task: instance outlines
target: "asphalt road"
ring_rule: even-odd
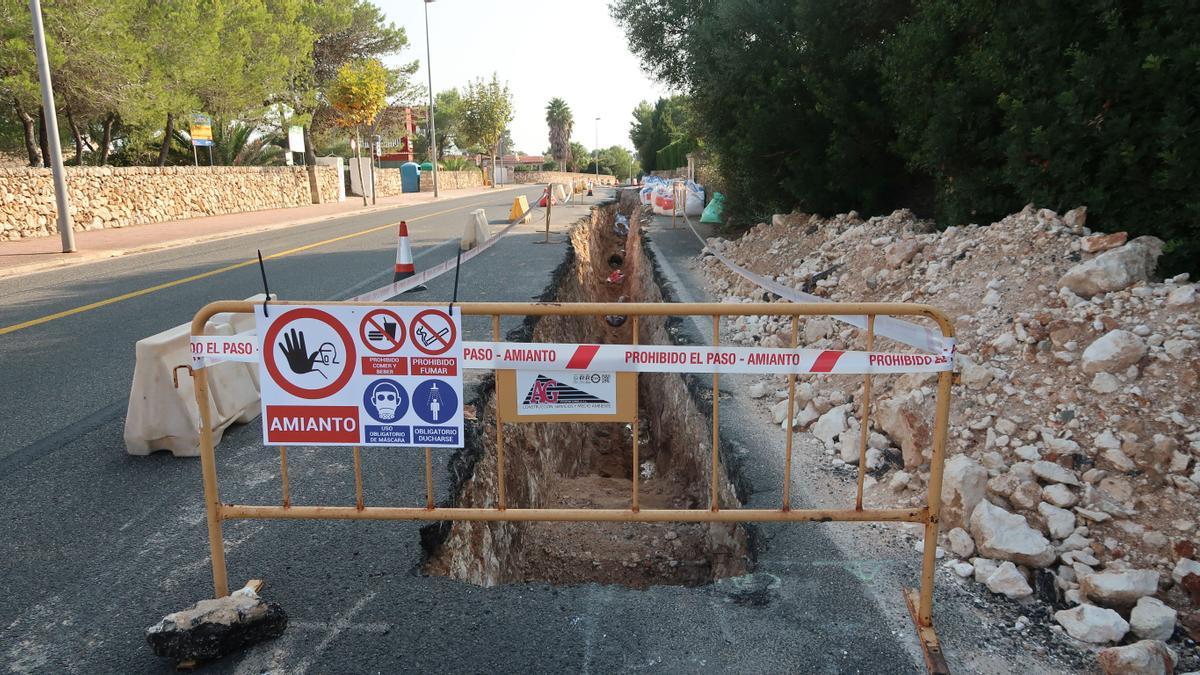
[[[395,257],[395,223],[406,218],[418,266],[430,266],[455,255],[455,247],[444,243],[460,235],[469,211],[483,207],[492,223],[506,221],[513,196],[524,193],[532,197],[541,193],[538,187],[333,219],[274,231],[104,261],[0,281],[0,330],[203,274],[218,273],[0,335],[0,447],[0,476],[19,464],[61,449],[63,444],[123,414],[134,365],[134,345],[136,340],[189,321],[198,309],[214,299],[241,299],[263,291],[257,263],[220,271],[253,259],[258,249],[266,256],[287,253],[266,262],[269,286],[280,299],[341,300],[391,282]],[[478,264],[461,277],[460,299],[477,300],[500,290],[480,274]],[[405,299],[450,299],[446,275],[426,293],[407,294]],[[503,244],[495,251],[504,256]]]
[[[225,539],[231,586],[253,577],[267,580],[266,596],[286,608],[292,620],[284,636],[208,666],[213,672],[602,672],[640,670],[663,672],[914,672],[916,668],[846,565],[820,563],[837,557],[836,550],[805,551],[802,543],[765,542],[773,557],[791,560],[803,571],[772,585],[748,604],[739,581],[725,581],[698,588],[658,587],[643,591],[594,584],[567,588],[525,583],[486,589],[417,573],[422,559],[418,524],[401,522],[234,521],[225,524]],[[212,593],[199,462],[162,453],[138,458],[124,453],[122,427],[136,340],[189,320],[195,310],[210,300],[245,297],[261,291],[257,268],[247,265],[0,335],[0,558],[6,564],[0,596],[0,658],[15,672],[171,672],[174,666],[151,655],[141,631],[165,615]],[[266,255],[333,240],[268,261],[271,290],[285,299],[340,299],[390,281],[394,241],[390,224],[405,216],[414,235],[419,268],[453,256],[454,247],[434,245],[459,233],[467,210],[485,206],[491,220],[504,220],[513,193],[341,219],[0,282],[0,329],[245,261],[260,247]],[[539,294],[565,251],[561,235],[546,247],[530,226],[511,235],[462,270],[460,300],[524,300]],[[222,500],[243,503],[278,503],[278,455],[262,448],[256,423],[229,429],[217,452]],[[296,449],[288,452],[293,504],[354,503],[349,449]],[[380,449],[362,451],[367,505],[418,504],[424,495],[423,460],[415,451]],[[453,279],[447,274],[412,299],[449,300]],[[437,498],[445,498],[447,450],[435,454]],[[466,324],[467,338],[484,338],[485,324]]]

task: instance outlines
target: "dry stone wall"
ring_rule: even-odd
[[[375,187],[378,197],[384,197],[397,196],[402,194],[402,182],[400,168],[375,168]],[[365,173],[370,169],[364,168],[364,178],[369,182],[371,179],[369,173]]]
[[[483,179],[482,172],[478,170],[454,171],[440,170],[438,174],[438,184],[440,190],[464,189],[483,186]],[[422,192],[433,192],[433,178],[431,172],[422,172],[420,188]]]
[[[73,223],[76,230],[104,229],[206,216],[309,205],[312,198],[305,167],[68,167],[66,171]],[[0,168],[0,241],[53,235],[57,233],[57,215],[51,170],[30,168],[12,169]],[[337,200],[339,177],[334,167],[318,166],[317,171],[319,192],[324,203]]]
[[[588,173],[547,171],[533,171],[529,172],[519,171],[514,173],[514,181],[521,184],[542,183],[558,183],[571,184],[576,181],[597,181],[597,175]],[[611,175],[600,174],[598,180],[600,185],[610,186],[617,184],[616,178]]]

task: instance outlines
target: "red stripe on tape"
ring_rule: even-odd
[[[585,369],[591,362],[596,354],[599,350],[599,345],[579,345],[566,366],[567,369]]]
[[[810,372],[831,372],[842,355],[843,351],[825,350],[815,360]]]

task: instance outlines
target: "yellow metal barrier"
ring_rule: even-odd
[[[856,499],[853,509],[791,509],[792,425],[787,427],[782,505],[774,509],[721,509],[717,497],[720,466],[718,374],[713,373],[711,480],[709,509],[640,509],[639,504],[638,432],[636,416],[632,433],[632,492],[628,509],[577,509],[509,507],[505,497],[504,422],[498,400],[496,410],[497,502],[496,508],[438,507],[434,506],[431,451],[425,448],[426,499],[424,506],[365,507],[359,449],[353,448],[355,475],[355,506],[292,505],[290,500],[286,448],[280,448],[282,495],[281,505],[222,504],[219,497],[206,369],[196,369],[193,383],[201,414],[201,458],[215,595],[219,597],[229,594],[221,526],[224,520],[266,519],[466,521],[653,522],[908,522],[924,524],[924,545],[920,590],[903,589],[931,672],[945,672],[946,668],[932,622],[932,602],[942,482],[953,372],[939,372],[931,457],[931,471],[924,508],[864,509],[862,503],[871,397],[871,375],[865,375]],[[791,347],[797,347],[799,316],[867,316],[866,348],[873,347],[876,316],[923,316],[936,322],[945,338],[954,338],[953,325],[943,313],[928,305],[879,303],[763,304],[671,303],[458,303],[464,316],[491,316],[493,340],[500,343],[500,319],[505,316],[585,316],[626,315],[632,319],[632,342],[637,345],[639,316],[708,316],[713,322],[713,345],[717,345],[723,316],[791,316]],[[219,301],[203,307],[192,320],[192,335],[204,335],[207,320],[219,313],[252,313],[259,305],[243,301]],[[795,373],[788,376],[788,419],[795,419]],[[412,305],[421,303],[320,303],[324,305]],[[314,304],[303,302],[273,302],[272,306]]]

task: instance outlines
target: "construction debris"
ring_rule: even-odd
[[[1200,305],[1187,274],[1155,281],[1155,264],[1164,244],[1155,238],[1090,232],[1083,207],[1063,215],[1030,206],[989,226],[936,227],[905,210],[863,221],[855,212],[827,218],[800,213],[778,215],[735,240],[709,239],[708,245],[749,270],[790,287],[834,300],[926,303],[943,310],[956,324],[961,384],[955,387],[943,495],[942,544],[957,556],[947,567],[995,592],[1033,604],[1043,593],[1026,594],[1041,574],[1069,608],[1053,616],[1075,638],[1097,643],[1121,641],[1132,617],[1137,636],[1169,640],[1167,612],[1177,610],[1182,631],[1172,631],[1193,653],[1200,634],[1200,612],[1189,593],[1189,579],[1200,594],[1200,568],[1195,552],[1200,504],[1200,354]],[[878,506],[923,505],[928,478],[934,396],[933,375],[875,376],[873,381],[871,445],[885,460],[867,479],[867,501]],[[841,444],[858,445],[858,425],[843,422],[861,417],[861,379],[819,376],[798,385],[793,428],[810,429],[820,439],[834,471],[847,464]],[[790,338],[790,319],[743,317],[731,321],[723,340],[734,345],[784,346]],[[708,255],[700,261],[713,293],[730,303],[779,301]],[[826,317],[812,317],[801,326],[802,347],[863,350],[865,333]],[[767,417],[787,427],[785,376],[752,382]],[[906,347],[877,336],[875,350],[903,351]],[[1027,582],[1022,587],[1006,562]]]
[[[253,585],[247,586],[225,597],[200,601],[188,609],[170,614],[146,630],[146,639],[157,656],[184,661],[205,661],[215,659],[261,641],[277,637],[284,632],[288,621],[286,614],[278,604],[266,602],[259,597]]]

